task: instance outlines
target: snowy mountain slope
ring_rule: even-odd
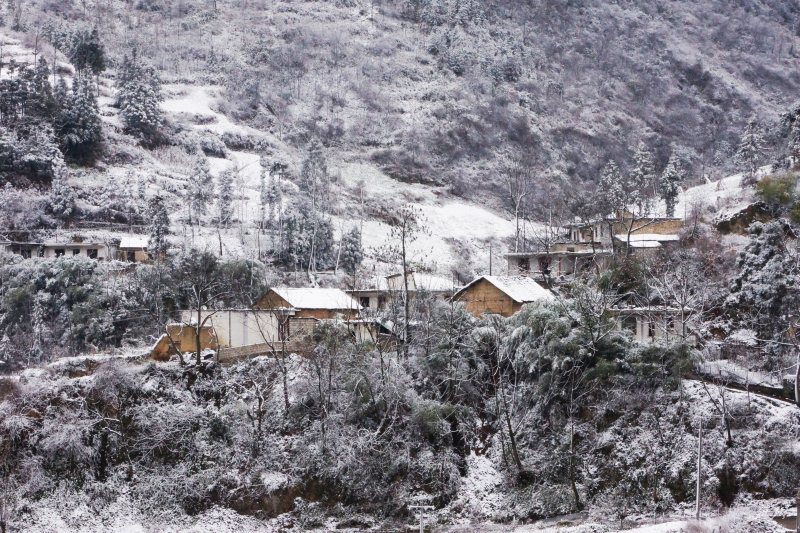
[[[335,153],[330,153],[328,165],[340,193],[334,209],[334,229],[339,235],[353,225],[359,225],[363,231],[362,240],[369,259],[379,262],[380,249],[386,245],[391,229],[385,218],[406,203],[420,208],[428,232],[412,245],[413,260],[425,268],[445,275],[471,258],[478,258],[473,267],[479,271],[488,270],[488,242],[495,241],[495,253],[502,248],[500,243],[514,234],[514,223],[508,216],[483,206],[452,197],[446,188],[399,181],[388,176],[373,164],[339,159]],[[302,164],[302,155],[288,147],[277,137],[234,122],[217,110],[220,88],[211,86],[192,86],[173,84],[166,87],[168,96],[163,105],[172,120],[192,122],[195,129],[219,135],[229,133],[255,136],[264,139],[297,168]],[[241,181],[236,215],[250,225],[255,224],[259,215],[259,193],[261,170],[259,153],[230,150],[226,159],[208,158],[214,176],[227,169],[235,169]],[[361,212],[362,203],[375,204],[386,213],[381,220]],[[283,182],[282,188],[290,197],[298,190],[291,182]],[[222,246],[232,252],[237,249],[228,238]],[[212,240],[216,239],[215,231],[207,235],[208,246],[213,248]],[[255,246],[252,234],[247,246]],[[284,197],[284,206],[290,205],[288,199]]]

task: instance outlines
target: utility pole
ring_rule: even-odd
[[[435,509],[433,506],[427,505],[409,505],[409,509],[417,511],[418,518],[419,522],[419,533],[424,533],[424,516],[426,511],[431,511]]]
[[[701,484],[701,476],[702,454],[702,414],[699,419],[698,447],[697,464],[697,473],[696,496],[696,501],[695,518],[699,520],[700,518],[700,506]]]

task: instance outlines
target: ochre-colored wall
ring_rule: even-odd
[[[659,220],[652,222],[646,219],[634,221],[632,234],[656,234],[663,235],[678,234],[682,228],[683,221],[679,219],[671,219]],[[614,234],[626,234],[630,225],[630,220],[623,222],[614,224]]]
[[[275,293],[274,291],[270,290],[259,299],[253,306],[255,309],[282,309],[291,308],[291,305],[285,300]]]
[[[466,311],[476,316],[486,313],[498,314],[507,317],[512,315],[521,308],[521,305],[516,303],[509,297],[489,282],[485,280],[481,280],[468,288],[459,295],[457,300],[464,303]]]

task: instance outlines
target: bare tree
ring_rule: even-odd
[[[532,168],[523,161],[518,161],[504,168],[504,179],[505,191],[510,202],[511,209],[515,219],[515,243],[514,251],[519,253],[520,249],[521,226],[520,222],[523,212],[526,199],[531,191]]]

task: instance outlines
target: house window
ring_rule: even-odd
[[[80,255],[80,249],[76,249],[78,248],[72,250],[72,255],[74,256],[76,256]]]
[[[364,308],[369,308],[370,306],[370,298],[368,297],[360,297],[359,299],[360,305]]]
[[[655,323],[653,319],[650,319],[647,324],[648,328],[648,338],[654,338],[656,333],[655,328]]]
[[[668,317],[667,320],[666,327],[667,331],[673,332],[676,330],[675,325],[675,318],[673,317]]]
[[[92,259],[97,259],[98,257],[98,249],[94,248],[92,248],[87,250],[88,257]]]
[[[522,271],[526,272],[530,271],[530,259],[528,258],[520,258],[519,263],[519,269]]]
[[[21,249],[20,251],[20,255],[25,259],[30,259],[32,254],[30,249]]]
[[[126,261],[131,262],[135,262],[136,260],[134,251],[127,251],[126,254]]]
[[[384,296],[379,296],[378,299],[378,308],[381,309],[385,308],[386,304],[386,297]]]
[[[65,250],[64,248],[54,249],[55,253],[55,257],[61,257],[65,255]]]
[[[567,247],[567,252],[575,252],[575,247]]]

